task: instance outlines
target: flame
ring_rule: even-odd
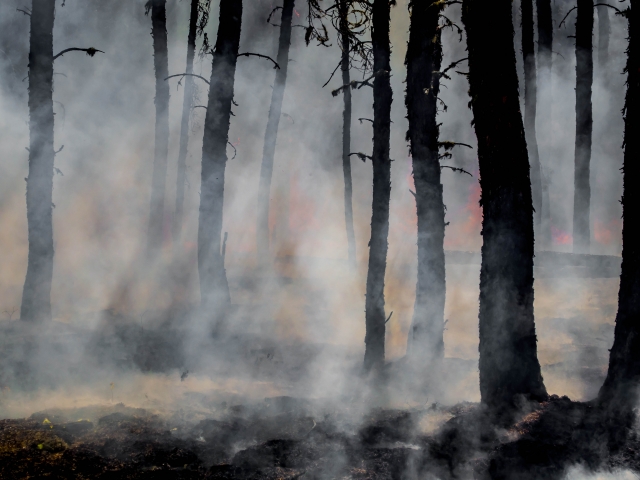
[[[558,245],[569,245],[573,243],[572,235],[556,227],[552,226],[551,230],[553,242]]]

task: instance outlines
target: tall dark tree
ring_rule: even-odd
[[[439,127],[436,119],[442,57],[441,32],[439,26],[440,14],[445,4],[431,0],[416,0],[412,2],[410,33],[405,63],[407,67],[407,85],[405,103],[407,108],[409,124],[407,139],[410,143],[412,159],[418,224],[418,268],[415,306],[408,342],[408,353],[414,358],[429,362],[444,358],[444,313],[446,286],[445,281],[445,258],[444,251],[445,217],[439,155]]]
[[[151,11],[155,77],[155,108],[156,106],[154,159],[151,190],[150,210],[147,245],[147,253],[152,257],[156,255],[162,246],[163,238],[164,210],[164,201],[166,181],[169,134],[169,85],[166,79],[168,75],[168,57],[166,15],[166,0],[150,0],[146,5],[147,13]]]
[[[600,5],[597,7],[598,19],[598,63],[601,68],[606,69],[608,64],[609,52],[609,48],[611,29],[608,6]]]
[[[192,76],[196,44],[196,37],[198,26],[198,15],[200,0],[191,0],[187,50],[186,73],[190,75],[185,76],[185,84],[180,137],[179,153],[177,165],[176,201],[175,212],[172,224],[172,233],[174,246],[177,246],[180,240],[183,221],[184,201],[184,193],[186,177],[186,159],[188,150],[189,130],[189,121],[193,103],[194,91],[194,80]]]
[[[618,413],[629,413],[637,404],[640,379],[640,231],[637,227],[640,217],[640,191],[637,187],[640,176],[640,165],[637,160],[640,153],[640,138],[637,133],[640,127],[640,1],[631,0],[631,7],[626,11],[629,21],[629,41],[626,71],[627,75],[627,89],[624,112],[625,116],[623,174],[624,190],[622,201],[623,210],[622,253],[622,264],[614,340],[610,355],[608,374],[599,394],[600,401]]]
[[[213,57],[207,110],[205,119],[202,158],[201,187],[198,240],[198,265],[200,281],[201,303],[204,312],[218,318],[224,311],[229,302],[229,292],[221,243],[225,173],[227,158],[226,152],[234,91],[234,82],[241,31],[242,11],[242,0],[220,0],[219,26]]]
[[[289,51],[291,38],[293,8],[295,0],[284,0],[280,25],[280,31],[277,61],[279,67],[276,72],[276,77],[272,92],[271,102],[265,136],[257,200],[258,204],[257,233],[257,244],[258,258],[263,262],[270,258],[269,249],[270,238],[269,228],[270,193],[278,129],[281,115],[287,76]]]
[[[55,9],[55,0],[33,0],[30,21],[29,84],[29,127],[30,131],[29,168],[26,191],[29,251],[27,272],[23,292],[21,311],[21,320],[46,320],[51,318],[51,305],[50,298],[52,281],[54,254],[52,212],[53,173],[55,152],[54,147],[53,76],[53,32]]]
[[[592,106],[593,62],[593,44],[594,4],[593,0],[577,0],[576,40],[576,121],[574,189],[573,234],[573,247],[574,253],[589,253],[590,247],[590,166],[592,142],[593,115]]]
[[[463,0],[462,19],[466,29],[471,103],[477,139],[483,214],[482,232],[483,240],[480,280],[479,349],[480,390],[482,402],[494,410],[512,405],[522,397],[541,400],[547,397],[538,360],[533,307],[533,258],[534,248],[533,215],[529,166],[522,116],[520,112],[515,52],[513,40],[514,33],[510,0]]]
[[[350,88],[344,88],[343,93],[344,104],[343,117],[342,150],[344,185],[345,185],[344,196],[345,221],[348,247],[348,257],[350,265],[355,265],[356,261],[356,249],[353,216],[352,198],[353,194],[350,151],[351,144],[352,93]],[[350,85],[350,53],[351,49],[349,33],[349,24],[348,20],[349,8],[349,0],[337,0],[338,4],[339,18],[339,30],[342,52],[341,65],[342,79],[343,85]]]
[[[390,116],[392,100],[392,91],[390,83],[390,0],[374,0],[372,7],[372,41],[374,81],[373,85],[374,109],[373,128],[373,191],[371,233],[366,287],[365,314],[366,327],[364,367],[365,371],[381,372],[385,357],[385,309],[384,286],[388,245],[390,194],[391,190],[390,161]]]
[[[537,88],[537,77],[534,35],[534,21],[533,0],[522,0],[521,4],[522,22],[522,50],[524,65],[524,74],[525,90],[524,101],[524,125],[530,163],[531,188],[534,211],[534,230],[537,238],[541,237],[542,217],[542,180],[536,130]]]
[[[553,18],[551,0],[536,0],[538,42],[537,69],[536,99],[539,106],[536,110],[536,117],[541,118],[543,127],[542,136],[549,138],[551,133],[552,93],[551,85],[552,77]],[[551,244],[551,223],[549,189],[549,178],[543,162],[544,157],[538,150],[538,162],[540,170],[540,186],[541,190],[540,207],[540,226],[536,240],[539,249],[547,249]],[[548,165],[549,159],[545,159]]]

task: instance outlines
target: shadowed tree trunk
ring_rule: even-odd
[[[551,136],[552,90],[551,86],[552,80],[552,63],[553,25],[551,0],[536,0],[538,41],[537,90],[537,108],[535,117],[540,120],[541,129],[541,136],[548,145]],[[538,162],[540,170],[540,189],[541,194],[540,203],[540,223],[539,234],[535,239],[539,249],[548,249],[552,243],[549,189],[549,178],[543,162],[545,149],[538,150]],[[548,166],[549,159],[545,158]]]
[[[154,162],[153,167],[148,235],[148,254],[151,258],[158,254],[163,242],[164,202],[167,166],[169,131],[169,83],[165,80],[168,76],[168,57],[166,19],[166,0],[150,0],[146,7],[151,9],[156,89],[155,104],[156,109]]]
[[[598,55],[599,65],[603,70],[607,68],[609,52],[609,45],[611,29],[608,7],[601,5],[597,7],[598,17]]]
[[[172,230],[174,247],[177,247],[180,241],[183,219],[186,160],[188,150],[189,130],[189,120],[193,101],[194,91],[194,84],[193,77],[188,75],[184,78],[185,86],[182,115],[179,154],[177,168],[176,200],[175,213],[172,226]],[[186,73],[193,74],[193,63],[195,55],[199,0],[191,0],[189,30],[188,35]]]
[[[594,4],[593,0],[578,0],[576,28],[576,127],[575,150],[574,193],[573,231],[573,253],[590,253],[590,167],[593,119],[592,106],[593,64],[593,44]]]
[[[406,138],[410,143],[414,176],[418,226],[418,262],[416,296],[413,318],[408,340],[408,352],[411,357],[427,364],[444,357],[444,345],[445,267],[444,242],[445,228],[445,217],[439,157],[439,127],[436,120],[440,81],[437,72],[441,70],[442,56],[441,31],[438,27],[441,12],[444,5],[437,4],[431,0],[417,0],[412,3],[410,34],[406,58],[407,74],[406,105],[408,113],[409,127]]]
[[[366,372],[373,371],[380,372],[384,364],[385,354],[385,311],[384,284],[388,246],[389,212],[391,185],[390,170],[390,116],[392,100],[392,91],[390,83],[390,41],[389,37],[390,19],[390,0],[374,0],[372,8],[372,31],[373,69],[375,76],[373,86],[374,108],[373,131],[373,192],[370,246],[366,287],[365,312],[366,327],[364,367]]]
[[[532,198],[534,211],[534,226],[535,238],[541,238],[542,214],[542,190],[541,171],[536,131],[537,83],[536,61],[534,50],[534,33],[533,0],[522,0],[521,4],[522,22],[522,49],[524,65],[524,80],[525,84],[524,107],[524,116],[525,136],[529,155]]]
[[[345,187],[344,195],[345,220],[348,248],[348,259],[350,265],[355,266],[356,262],[356,251],[354,227],[353,221],[351,160],[349,155],[350,151],[351,124],[352,108],[352,95],[351,88],[343,88],[344,107],[343,114],[343,130],[342,139],[343,155],[342,153],[344,182]],[[340,19],[340,32],[342,52],[341,68],[343,85],[348,85],[350,82],[350,45],[348,33],[349,26],[348,21],[349,0],[338,0],[338,4]]]
[[[221,246],[225,172],[227,157],[226,151],[234,90],[234,82],[241,31],[242,11],[242,0],[220,0],[219,28],[213,56],[208,105],[205,119],[202,158],[201,189],[198,240],[198,264],[200,280],[201,304],[204,313],[220,319],[229,302],[229,291],[224,264],[224,257]]]
[[[54,253],[52,215],[53,172],[55,155],[54,148],[53,77],[53,32],[55,9],[55,0],[33,0],[30,21],[29,84],[29,126],[30,130],[29,171],[26,188],[29,253],[27,270],[21,306],[21,320],[51,320],[51,290]]]
[[[522,397],[541,400],[547,397],[538,360],[533,307],[533,217],[528,158],[522,118],[519,106],[518,84],[513,37],[514,33],[510,0],[495,0],[489,3],[482,0],[463,0],[462,17],[467,33],[470,93],[477,139],[483,214],[482,234],[483,238],[481,271],[480,275],[479,350],[480,389],[482,402],[493,409],[513,405]]]
[[[270,193],[277,136],[286,82],[291,35],[294,0],[284,0],[282,11],[277,61],[280,68],[276,70],[276,76],[272,94],[267,126],[265,135],[258,193],[257,248],[259,262],[267,262],[270,257],[269,250],[270,239],[269,226]]]
[[[622,253],[622,264],[614,340],[610,355],[608,374],[599,394],[599,400],[617,415],[622,413],[628,415],[637,406],[640,375],[640,231],[637,226],[640,221],[640,191],[637,186],[640,179],[640,164],[637,159],[640,154],[640,139],[637,134],[640,127],[640,1],[632,0],[629,14],[629,42],[626,72],[628,76],[625,109],[624,155],[623,170],[624,193],[622,199],[623,212]]]

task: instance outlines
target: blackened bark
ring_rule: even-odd
[[[608,7],[601,5],[597,9],[598,15],[598,55],[599,65],[603,70],[607,68],[609,53],[609,45],[611,29]]]
[[[151,190],[150,212],[147,244],[149,257],[154,257],[162,247],[163,240],[164,202],[167,166],[169,131],[169,83],[165,80],[168,76],[168,58],[166,16],[166,0],[151,0],[152,33],[153,41],[156,88],[155,104],[156,110],[154,159]]]
[[[433,0],[417,0],[412,3],[410,35],[405,63],[407,67],[407,86],[405,103],[407,108],[409,124],[407,139],[410,143],[412,159],[418,227],[418,263],[416,293],[413,318],[408,340],[408,354],[426,364],[444,358],[444,345],[445,267],[444,242],[445,228],[445,217],[439,158],[439,127],[436,120],[437,112],[437,99],[440,87],[439,72],[441,68],[442,58],[441,31],[438,27],[443,5],[436,4]]]
[[[281,21],[277,61],[280,67],[276,72],[276,76],[272,94],[267,126],[265,135],[258,193],[257,244],[258,258],[260,262],[265,262],[270,258],[269,251],[270,236],[269,231],[269,219],[270,193],[278,129],[285,89],[287,74],[289,53],[291,37],[293,8],[295,0],[284,0]]]
[[[390,0],[374,0],[372,10],[372,33],[373,67],[375,75],[373,87],[374,106],[372,163],[373,167],[373,191],[371,233],[366,289],[365,312],[366,327],[364,368],[366,372],[372,371],[380,372],[384,364],[385,354],[385,311],[384,284],[388,246],[389,212],[391,185],[390,170],[390,117],[392,98],[392,91],[390,83],[390,41],[389,37],[390,19]]]
[[[205,120],[202,157],[201,190],[199,216],[198,247],[198,262],[202,309],[207,314],[212,314],[219,319],[229,302],[229,291],[224,264],[224,256],[221,250],[221,240],[223,213],[225,170],[227,159],[227,148],[231,109],[234,93],[234,82],[241,31],[242,11],[242,0],[220,0],[219,28],[213,58],[207,111]]]
[[[536,10],[538,17],[538,46],[537,85],[537,103],[539,107],[536,111],[536,117],[541,119],[540,125],[544,126],[541,133],[548,143],[551,136],[551,76],[553,37],[553,14],[551,10],[551,0],[536,0]],[[551,209],[549,197],[549,179],[543,162],[544,156],[538,150],[538,163],[540,167],[540,227],[537,233],[536,240],[539,249],[547,249],[551,244]]]
[[[623,211],[622,254],[622,263],[617,313],[613,347],[610,352],[609,368],[606,380],[599,393],[599,399],[610,408],[628,412],[638,404],[638,383],[640,379],[640,231],[637,227],[640,220],[640,190],[637,186],[640,179],[640,164],[637,159],[640,154],[640,139],[637,134],[640,124],[640,1],[632,0],[629,15],[629,41],[627,67],[627,89],[624,112],[625,116],[623,175],[624,189],[622,200]]]
[[[342,153],[344,184],[345,185],[344,196],[345,221],[348,247],[348,256],[349,264],[353,266],[356,264],[356,249],[353,219],[352,194],[352,182],[350,149],[352,106],[352,94],[350,88],[344,88],[343,93],[344,104],[343,117]],[[348,0],[338,0],[338,4],[340,20],[339,24],[342,50],[341,69],[343,86],[350,84],[350,43],[348,33],[348,14],[349,4]]]
[[[524,118],[525,136],[529,155],[532,198],[534,211],[534,226],[535,238],[540,238],[541,234],[542,214],[542,181],[537,139],[536,130],[537,84],[537,77],[534,40],[533,0],[522,0],[521,4],[522,22],[522,49],[524,65],[524,80],[525,84],[524,107]]]
[[[186,158],[188,150],[189,130],[189,120],[193,101],[194,91],[194,79],[190,76],[186,76],[181,124],[181,128],[179,152],[177,167],[176,202],[174,220],[173,218],[172,229],[174,247],[178,245],[180,241],[183,220],[185,179],[186,169]],[[189,29],[188,35],[186,73],[193,74],[193,63],[195,54],[198,11],[199,0],[192,0],[191,3]]]
[[[52,203],[54,156],[54,117],[52,96],[53,92],[53,31],[55,11],[55,0],[33,0],[30,21],[29,84],[29,124],[30,132],[29,169],[26,191],[29,255],[21,307],[21,319],[31,321],[51,319],[51,290],[54,254],[52,214]]]
[[[482,402],[495,410],[512,405],[522,396],[540,401],[547,397],[538,360],[533,307],[533,217],[528,158],[522,118],[519,106],[518,84],[513,37],[514,33],[510,0],[497,0],[490,2],[479,0],[463,0],[462,19],[466,28],[471,102],[477,139],[483,214],[482,234],[483,238],[481,271],[480,275],[479,350],[480,389]]]
[[[593,0],[578,0],[577,5],[576,38],[576,127],[575,150],[574,191],[573,233],[573,247],[574,253],[590,253],[590,165],[592,141],[593,114],[592,109],[593,61],[593,44],[594,4]]]

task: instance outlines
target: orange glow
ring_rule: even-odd
[[[621,229],[622,227],[620,219],[614,219],[606,223],[605,223],[597,219],[594,222],[594,239],[599,243],[603,245],[610,245],[620,241]]]
[[[564,231],[552,226],[551,230],[553,242],[558,245],[569,245],[573,243],[572,235]]]

